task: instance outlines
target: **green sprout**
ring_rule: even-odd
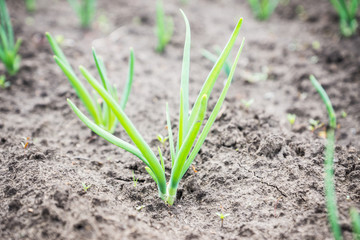
[[[341,229],[338,222],[338,215],[336,199],[334,183],[334,172],[333,167],[335,143],[336,116],[333,107],[329,98],[327,94],[321,85],[312,74],[309,79],[321,97],[327,109],[329,117],[329,127],[327,130],[327,140],[325,154],[325,178],[324,182],[325,192],[326,205],[328,214],[328,218],[334,238],[338,240],[342,239]]]
[[[221,50],[219,46],[216,46],[215,49],[216,55],[210,52],[205,49],[202,50],[202,55],[206,58],[210,60],[211,62],[216,63],[217,60],[221,53]],[[229,76],[231,69],[231,62],[228,60],[226,60],[225,65],[224,63],[223,69],[227,77]]]
[[[223,228],[223,223],[225,218],[229,216],[230,216],[230,214],[226,214],[225,212],[225,214],[217,212],[216,215],[218,215],[220,217],[221,221],[221,228]]]
[[[134,208],[138,211],[140,211],[144,208],[146,207],[143,205],[141,205]]]
[[[0,0],[0,61],[4,64],[7,71],[10,75],[15,75],[18,71],[20,67],[20,62],[21,58],[18,54],[19,49],[22,41],[19,37],[15,43],[14,39],[14,35],[12,26],[5,0]]]
[[[26,8],[28,12],[34,12],[36,9],[36,0],[25,0],[25,2]]]
[[[156,51],[160,53],[164,52],[166,46],[169,42],[170,41],[173,34],[173,30],[174,26],[172,18],[165,15],[163,7],[163,3],[162,0],[157,0],[156,7],[156,33],[158,40],[158,44],[156,48]]]
[[[133,179],[133,184],[135,188],[137,186],[138,178],[135,177],[134,171],[132,171]]]
[[[247,100],[243,99],[241,101],[245,108],[245,109],[249,109],[252,104],[253,104],[254,100],[255,99],[251,99]]]
[[[353,238],[356,240],[360,240],[360,218],[359,214],[355,208],[351,208],[350,211],[351,223],[352,221]]]
[[[139,158],[146,165],[145,169],[157,184],[160,198],[172,206],[176,198],[177,189],[180,181],[197,155],[216,118],[220,110],[231,83],[243,46],[244,40],[242,42],[235,59],[229,76],[225,84],[218,100],[201,132],[201,127],[207,111],[207,102],[220,72],[238,36],[242,23],[242,19],[239,20],[228,42],[218,60],[209,74],[194,104],[190,114],[189,113],[189,79],[190,57],[190,26],[185,14],[181,11],[185,20],[186,32],[181,79],[180,98],[180,109],[178,131],[178,140],[175,148],[168,106],[166,103],[166,115],[170,146],[171,168],[171,174],[169,184],[166,183],[164,160],[158,147],[160,160],[156,156],[139,132],[111,94],[92,78],[86,77],[87,81],[98,93],[113,111],[122,126],[134,144],[132,144],[124,141],[116,137],[95,124],[88,118],[76,107],[72,101],[68,99],[68,103],[78,117],[93,131],[106,140],[115,145],[126,150]],[[88,72],[81,68],[82,73],[86,76]]]
[[[270,17],[276,8],[279,2],[279,0],[248,0],[248,1],[253,12],[256,18],[261,21],[266,20]]]
[[[114,132],[117,125],[116,115],[109,105],[105,103],[100,104],[97,100],[93,98],[82,83],[77,77],[74,71],[70,65],[61,49],[50,33],[46,33],[47,38],[55,55],[54,58],[56,62],[65,74],[89,113],[95,121],[95,123],[110,133]],[[114,99],[118,99],[118,92],[115,86],[110,84],[106,74],[106,70],[103,61],[97,57],[94,47],[93,49],[93,57],[104,88],[112,97]],[[121,109],[124,110],[130,94],[133,79],[134,69],[134,53],[132,49],[130,49],[129,68],[128,77],[125,89],[124,89],[120,103]],[[85,78],[95,80],[93,76],[83,67],[80,67],[81,72]]]
[[[343,110],[341,113],[341,116],[344,118],[346,118],[348,114]]]
[[[340,19],[340,30],[342,35],[346,37],[349,37],[356,33],[356,32],[358,25],[356,18],[357,10],[358,10],[359,0],[330,0],[331,3],[338,14]]]
[[[84,192],[88,192],[87,191],[91,186],[92,185],[87,185],[84,183],[82,183],[83,188]]]
[[[296,114],[289,114],[291,113],[287,114],[287,119],[291,126],[294,125],[296,118]]]
[[[310,123],[309,128],[310,131],[314,131],[319,128],[323,126],[322,122],[321,124],[319,120],[309,119],[309,125]]]
[[[4,89],[10,86],[10,82],[6,81],[6,79],[5,75],[1,75],[0,78],[0,88],[3,88]]]
[[[162,143],[163,146],[165,143],[169,138],[170,137],[164,137],[160,134],[157,135],[157,139],[158,139],[160,143]]]
[[[96,0],[67,0],[77,15],[80,21],[81,27],[84,28],[90,28],[95,15],[96,9]]]

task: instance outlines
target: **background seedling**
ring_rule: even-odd
[[[160,53],[164,52],[166,45],[168,44],[172,37],[173,33],[173,28],[174,26],[172,18],[165,15],[163,7],[163,3],[162,0],[157,0],[156,5],[156,33],[158,40],[158,44],[156,48],[156,51]]]
[[[135,188],[137,186],[138,178],[135,177],[134,171],[132,171],[133,179],[133,184]]]
[[[342,111],[341,115],[344,119],[345,118],[347,117],[347,113],[344,111]]]
[[[36,9],[36,0],[25,0],[25,2],[26,8],[28,12],[34,12]]]
[[[291,113],[287,114],[287,119],[291,126],[293,126],[295,122],[296,118],[296,115],[294,114],[289,114]]]
[[[241,77],[245,79],[247,82],[252,83],[256,83],[261,81],[265,81],[268,79],[269,73],[269,69],[267,66],[263,66],[261,69],[261,72],[256,72],[242,71],[241,73]]]
[[[91,186],[92,185],[87,185],[84,183],[82,183],[82,185],[84,192],[88,192],[87,191]]]
[[[4,89],[10,86],[10,82],[6,81],[6,79],[5,75],[1,75],[0,78],[0,88],[3,88]]]
[[[164,145],[166,141],[167,141],[169,137],[164,137],[160,134],[157,135],[157,139],[158,139],[161,144],[162,142],[162,145]]]
[[[46,33],[47,38],[52,49],[55,55],[54,57],[55,61],[59,66],[67,77],[76,92],[78,96],[85,106],[87,110],[94,120],[96,124],[112,134],[114,132],[117,124],[116,116],[107,103],[100,104],[97,99],[92,97],[80,80],[77,77],[61,49],[50,33]],[[114,99],[118,99],[118,92],[115,86],[111,85],[107,77],[105,66],[103,62],[96,54],[95,49],[93,49],[93,56],[103,87]],[[121,109],[124,110],[129,97],[133,80],[134,70],[134,52],[130,48],[129,69],[127,83],[122,95],[120,103]],[[81,71],[84,77],[88,80],[88,78],[95,79],[85,68],[81,67]]]
[[[356,209],[352,208],[350,210],[351,223],[352,221],[353,238],[356,240],[360,240],[360,217]]]
[[[330,0],[331,3],[338,14],[340,19],[340,30],[343,36],[347,37],[351,36],[356,33],[356,32],[358,25],[356,18],[356,16],[359,4],[359,0]]]
[[[255,16],[258,20],[267,20],[272,14],[276,8],[279,2],[279,0],[248,0],[248,1],[253,12]]]
[[[327,130],[327,140],[325,154],[325,184],[324,182],[326,205],[328,214],[328,218],[334,238],[338,240],[342,239],[341,230],[338,221],[338,212],[337,207],[335,190],[334,183],[334,172],[333,168],[335,143],[335,139],[336,119],[335,113],[329,98],[325,91],[320,84],[312,74],[309,79],[313,85],[318,92],[322,99],[327,109],[329,117],[329,127]]]
[[[223,228],[223,223],[225,218],[229,216],[231,214],[226,214],[225,212],[225,214],[217,212],[216,215],[218,215],[220,217],[221,221],[221,228]]]
[[[221,50],[219,46],[216,46],[215,49],[216,55],[210,52],[205,49],[202,50],[202,55],[206,58],[210,60],[211,62],[216,63],[217,60],[221,53]],[[231,68],[231,64],[229,60],[227,59],[224,64],[223,69],[227,77],[229,76]]]
[[[89,128],[109,142],[133,154],[143,161],[146,166],[145,169],[157,184],[160,198],[168,204],[172,206],[176,198],[177,189],[180,181],[190,166],[197,155],[209,132],[220,110],[230,85],[244,44],[243,40],[238,51],[229,76],[217,101],[217,102],[205,124],[202,129],[203,122],[207,109],[207,102],[220,72],[238,36],[242,23],[242,19],[239,20],[228,42],[218,60],[209,74],[194,104],[190,115],[189,112],[189,79],[190,57],[190,26],[185,14],[181,11],[185,20],[186,30],[181,80],[180,97],[180,112],[179,117],[178,140],[175,147],[168,106],[166,104],[166,115],[170,146],[171,168],[170,180],[168,184],[166,182],[164,162],[160,149],[158,147],[160,160],[156,156],[139,132],[114,98],[109,92],[94,79],[90,77],[85,77],[89,83],[98,93],[112,110],[134,144],[128,143],[116,137],[103,129],[89,119],[76,107],[72,101],[68,99],[68,103],[76,114]],[[87,76],[87,72],[84,68],[80,68],[83,75]]]
[[[323,126],[322,122],[321,124],[319,120],[309,119],[309,125],[310,123],[309,128],[309,130],[313,132],[314,131],[319,128]]]
[[[245,109],[249,109],[252,104],[253,104],[254,100],[255,99],[251,99],[247,100],[243,99],[241,101],[245,108]]]
[[[96,10],[96,0],[68,0],[69,3],[77,15],[80,21],[81,27],[84,28],[90,28],[92,22],[94,18]]]
[[[20,63],[21,59],[20,55],[18,55],[18,51],[20,47],[22,39],[19,37],[15,44],[13,30],[11,22],[5,1],[6,0],[0,0],[0,61],[4,64],[7,71],[10,75],[15,75],[18,71],[20,67]]]

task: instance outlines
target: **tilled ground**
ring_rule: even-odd
[[[96,21],[92,31],[81,31],[75,16],[65,1],[38,1],[39,9],[33,16],[25,12],[22,1],[8,1],[16,34],[24,39],[21,51],[23,58],[21,72],[11,79],[11,87],[0,92],[0,239],[330,239],[323,191],[323,158],[325,141],[322,137],[323,127],[312,133],[308,128],[310,117],[327,123],[326,109],[308,79],[309,74],[315,74],[329,94],[338,117],[337,142],[335,160],[336,189],[342,230],[346,239],[351,239],[351,229],[348,211],[352,205],[360,209],[359,122],[359,92],[360,74],[359,35],[349,39],[339,38],[336,14],[328,2],[294,1],[285,6],[281,4],[269,21],[261,23],[254,20],[246,2],[219,0],[193,0],[187,6],[174,1],[167,3],[166,10],[174,18],[175,30],[173,39],[163,56],[155,53],[154,21],[155,13],[154,4],[149,1],[100,1],[98,15],[106,14],[108,21],[107,29]],[[65,37],[63,48],[73,66],[83,65],[95,73],[95,67],[91,58],[91,45],[105,60],[110,78],[121,89],[126,82],[129,47],[134,47],[136,59],[134,84],[126,111],[145,138],[155,150],[160,143],[155,139],[158,133],[166,135],[165,102],[169,102],[173,124],[177,121],[182,52],[185,27],[178,8],[183,8],[189,19],[192,30],[192,44],[190,94],[193,101],[212,65],[201,53],[202,47],[211,50],[215,45],[224,46],[239,17],[245,17],[240,37],[246,37],[246,43],[234,81],[220,115],[194,164],[181,182],[176,203],[173,207],[166,206],[157,196],[156,186],[140,160],[97,137],[78,120],[66,103],[66,97],[81,105],[74,91],[52,59],[52,54],[44,35],[45,30]],[[286,118],[286,113],[296,113],[296,124],[291,128]],[[253,82],[254,74],[267,71],[268,77],[264,80]],[[215,212],[222,212],[231,214],[225,219],[223,229]],[[213,94],[219,94],[225,76],[222,72]],[[119,127],[115,134],[127,140],[125,132]],[[248,109],[241,100],[255,99]],[[87,193],[82,190],[82,183],[92,184]],[[162,146],[166,158],[169,158],[168,145]],[[133,185],[133,171],[138,180],[137,187]],[[320,42],[320,48],[312,48],[315,41]],[[348,114],[346,118],[341,117],[342,110]],[[214,106],[215,96],[210,101],[210,106]]]

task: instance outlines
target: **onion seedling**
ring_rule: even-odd
[[[173,21],[171,17],[165,15],[163,7],[163,3],[162,0],[157,0],[156,5],[156,33],[158,40],[158,44],[156,48],[156,51],[160,53],[164,52],[166,46],[169,42],[170,41],[173,34],[173,30],[174,26]]]
[[[225,214],[217,212],[216,215],[218,215],[220,217],[221,221],[221,228],[223,228],[223,223],[225,218],[229,216],[231,214],[226,214],[225,212]]]
[[[254,100],[255,99],[251,99],[247,100],[243,99],[241,101],[245,108],[245,109],[249,109],[252,104],[253,104]]]
[[[347,112],[343,110],[341,113],[341,116],[344,118],[348,117],[347,116]]]
[[[317,129],[323,126],[322,122],[321,124],[319,120],[311,119],[309,119],[309,124],[310,124],[309,126],[309,130],[313,132]]]
[[[160,161],[155,154],[123,110],[110,93],[96,81],[91,77],[85,77],[89,83],[98,93],[113,111],[122,126],[134,144],[123,141],[103,129],[86,117],[74,104],[69,98],[68,103],[76,114],[89,128],[109,142],[131,153],[136,156],[146,164],[145,169],[157,184],[160,198],[172,206],[176,198],[177,189],[180,181],[196,157],[220,110],[231,83],[243,46],[244,40],[242,41],[233,64],[229,75],[215,106],[206,122],[205,126],[201,130],[207,109],[207,102],[220,72],[226,60],[234,45],[240,30],[242,23],[242,19],[239,20],[228,42],[218,60],[210,72],[194,104],[190,114],[189,113],[189,79],[190,57],[190,44],[191,42],[189,21],[181,10],[185,21],[186,31],[182,69],[180,95],[180,109],[178,131],[178,140],[175,147],[168,106],[166,103],[166,115],[169,138],[171,165],[171,173],[170,180],[168,184],[166,182],[164,160],[159,150]],[[80,67],[82,74],[87,76],[88,72],[82,67]]]
[[[338,212],[337,207],[335,190],[334,181],[334,171],[333,169],[335,142],[336,116],[333,107],[329,98],[326,92],[321,85],[316,79],[312,74],[309,79],[321,97],[327,109],[329,117],[329,127],[327,130],[327,140],[325,154],[325,179],[324,183],[325,191],[326,205],[328,213],[328,218],[334,238],[338,240],[342,239],[341,229],[338,220]]]
[[[10,82],[6,81],[6,79],[5,75],[1,75],[0,78],[0,88],[3,88],[4,89],[10,86]]]
[[[54,38],[52,37],[50,33],[46,33],[47,38],[52,49],[55,55],[54,57],[55,61],[59,66],[67,77],[72,86],[83,103],[96,124],[112,134],[114,132],[117,124],[116,116],[107,103],[99,104],[97,100],[93,98],[82,83],[78,78],[75,73],[61,49]],[[94,47],[93,50],[93,57],[104,88],[115,100],[118,96],[118,92],[115,86],[111,85],[108,80],[104,63],[96,54]],[[130,48],[129,69],[127,83],[122,95],[120,103],[121,110],[124,110],[126,106],[131,89],[134,71],[134,52]],[[94,78],[86,69],[82,68],[83,75],[86,79],[90,78],[94,80]]]
[[[340,30],[342,35],[346,37],[352,36],[354,33],[355,35],[358,25],[356,18],[356,16],[359,4],[359,0],[330,0],[331,3],[338,14],[340,19]]]
[[[164,145],[166,141],[167,141],[169,137],[164,137],[160,134],[157,135],[157,139],[158,139],[161,144],[162,142],[162,145]]]
[[[20,67],[20,62],[21,58],[18,54],[19,49],[22,41],[19,37],[15,43],[14,39],[14,35],[12,26],[5,0],[0,0],[0,61],[4,64],[7,71],[10,75],[15,75],[18,71]]]
[[[135,177],[134,171],[132,171],[133,179],[133,184],[135,188],[137,186],[138,178]]]
[[[87,191],[91,186],[92,185],[87,185],[84,183],[82,183],[83,188],[84,192],[88,192]]]
[[[360,240],[360,218],[359,214],[356,209],[352,208],[350,210],[350,215],[352,224],[353,238],[356,240]]]
[[[287,114],[287,119],[291,126],[293,126],[295,122],[296,118],[296,114],[289,114],[291,113]]]
[[[202,55],[206,58],[213,62],[214,63],[216,63],[217,60],[219,55],[221,54],[221,50],[220,47],[216,46],[215,49],[216,55],[210,52],[205,49],[202,50]],[[227,77],[229,76],[231,68],[231,64],[229,60],[226,60],[225,65],[224,63],[223,69]]]
[[[248,1],[253,12],[256,18],[261,21],[266,20],[270,17],[276,8],[279,2],[279,0],[248,0]]]
[[[96,9],[96,0],[68,0],[69,3],[77,15],[80,21],[81,27],[84,28],[90,28],[95,15]]]
[[[36,0],[25,0],[25,2],[26,8],[28,12],[34,12],[36,9]]]

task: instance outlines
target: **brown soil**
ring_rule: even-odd
[[[310,117],[327,123],[326,109],[308,79],[309,74],[315,74],[330,96],[338,116],[337,143],[335,161],[335,178],[341,225],[345,239],[351,239],[349,208],[353,206],[360,208],[359,122],[360,118],[359,88],[360,80],[360,35],[347,39],[339,38],[337,16],[328,1],[294,0],[285,6],[281,4],[268,22],[256,22],[245,1],[229,0],[194,0],[183,6],[177,1],[167,2],[166,11],[173,16],[176,29],[172,40],[164,55],[155,54],[154,20],[155,12],[153,1],[99,1],[99,15],[106,12],[110,25],[110,32],[103,32],[96,23],[92,31],[79,30],[77,20],[66,1],[38,1],[38,11],[32,15],[26,13],[22,0],[8,2],[16,34],[24,39],[21,51],[23,59],[20,73],[11,79],[11,87],[0,92],[0,239],[331,239],[324,202],[323,169],[324,139],[319,136],[323,129],[312,132],[308,130]],[[82,64],[95,72],[90,50],[93,44],[106,63],[110,77],[121,89],[126,80],[129,47],[134,47],[136,58],[134,85],[126,112],[154,149],[160,144],[155,140],[158,133],[165,135],[165,102],[169,102],[174,124],[178,106],[182,51],[185,27],[178,8],[183,8],[190,21],[192,30],[191,100],[194,99],[211,67],[211,63],[201,55],[201,48],[211,49],[215,45],[224,46],[239,17],[245,17],[241,35],[246,37],[246,43],[234,81],[222,111],[194,164],[197,173],[190,169],[181,182],[175,206],[168,207],[158,198],[156,186],[140,160],[95,136],[76,117],[66,103],[66,98],[70,98],[80,105],[74,91],[53,60],[44,32],[49,31],[54,35],[62,34],[66,39],[63,48],[73,66]],[[259,72],[265,67],[269,68],[269,78],[252,84],[245,80],[247,74]],[[292,129],[286,119],[286,113],[294,113],[298,116]],[[225,219],[223,229],[216,211],[231,214]],[[244,108],[242,99],[255,99],[249,110]],[[222,72],[214,93],[218,94],[225,76]],[[137,186],[133,187],[132,170],[139,179]],[[119,126],[115,135],[128,139]],[[322,47],[315,51],[311,44],[318,40]],[[86,193],[82,190],[82,182],[92,185]],[[24,137],[30,137],[28,147],[23,149]],[[345,118],[340,117],[342,110],[349,115]],[[139,206],[145,206],[139,211],[135,209]]]

